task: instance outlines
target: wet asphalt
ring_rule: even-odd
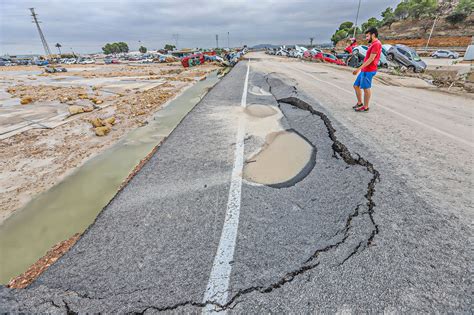
[[[247,94],[247,104],[278,106],[284,115],[281,122],[283,128],[295,130],[313,145],[316,153],[309,172],[287,187],[272,187],[243,182],[238,231],[229,286],[228,303],[216,306],[231,313],[396,312],[443,312],[468,313],[471,308],[468,241],[468,225],[452,215],[440,215],[389,169],[358,140],[344,143],[337,136],[342,133],[349,139],[351,131],[344,128],[316,101],[278,74],[256,72],[250,68],[249,84],[270,91],[270,95]],[[0,311],[25,312],[156,312],[200,313],[206,303],[202,301],[218,245],[224,221],[234,156],[236,125],[213,114],[240,105],[247,62],[241,62],[219,82],[182,122],[141,170],[101,213],[77,244],[28,288],[23,290],[0,289]],[[250,136],[245,138],[245,157],[249,157],[263,143]]]

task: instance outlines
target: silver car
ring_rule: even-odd
[[[390,61],[394,61],[406,67],[410,70],[414,72],[423,72],[427,66],[425,62],[421,60],[421,59],[414,49],[404,45],[398,44],[393,46],[388,50],[387,55],[387,59]]]
[[[455,59],[459,58],[459,54],[456,52],[455,52],[448,50],[436,50],[432,55],[433,58],[446,58]]]

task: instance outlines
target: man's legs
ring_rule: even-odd
[[[356,94],[357,100],[357,105],[361,105],[362,103],[362,92],[359,86],[354,85],[354,89]]]
[[[369,106],[369,104],[371,96],[371,90],[369,87],[368,89],[364,89],[364,106],[368,108]],[[359,90],[360,92],[360,89]]]

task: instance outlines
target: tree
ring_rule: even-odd
[[[175,45],[167,44],[164,46],[164,50],[171,51],[173,51],[176,47]]]
[[[396,20],[396,18],[393,10],[391,7],[387,7],[381,14],[381,15],[383,18],[381,22],[381,25],[388,25],[388,26],[390,30],[391,24],[393,24]]]
[[[106,54],[110,54],[125,53],[129,52],[129,48],[127,44],[124,42],[117,42],[115,43],[107,43],[102,49],[105,55]]]
[[[405,0],[397,5],[396,9],[394,10],[394,14],[397,19],[405,19],[408,17],[409,13],[409,5],[408,1]]]
[[[368,19],[368,21],[362,24],[362,30],[365,31],[372,27],[378,27],[380,23],[381,22],[374,17],[372,17]]]
[[[352,28],[354,23],[349,21],[348,21],[341,23],[339,27],[339,30],[347,30]]]
[[[62,45],[58,43],[54,46],[58,48],[59,54],[60,56],[61,54],[61,50],[59,49],[63,46]]]
[[[415,19],[419,19],[425,17],[431,17],[435,14],[438,7],[438,5],[437,0],[410,0],[408,3],[408,12],[410,17]]]
[[[129,52],[129,49],[128,44],[127,44],[124,42],[118,42],[119,50],[120,52],[125,53]]]
[[[145,54],[147,52],[147,48],[143,46],[140,46],[139,48],[139,52],[143,54]]]
[[[474,13],[474,0],[460,0],[455,10],[455,13],[462,13],[466,14],[466,16],[470,15],[473,11]]]
[[[348,33],[344,30],[339,30],[331,37],[331,41],[336,45],[339,41],[348,37]]]

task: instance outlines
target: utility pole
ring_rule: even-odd
[[[356,37],[356,33],[358,20],[360,9],[361,4],[361,0],[359,0],[357,12],[355,25],[354,27],[354,31],[353,35],[354,39]]]
[[[48,45],[46,41],[43,33],[41,29],[39,24],[40,22],[37,18],[37,14],[35,13],[34,8],[29,8],[30,12],[31,11],[33,19],[33,23],[35,23],[41,39],[46,56],[46,59],[51,59],[51,56],[52,54]]]
[[[227,46],[230,50],[230,32],[227,32],[227,40],[228,44]]]
[[[314,46],[313,45],[313,41],[314,39],[312,36],[310,39],[310,47]]]
[[[436,16],[433,23],[429,36],[429,37],[426,44],[425,48],[425,52],[427,52],[427,50],[430,40],[432,36],[433,31],[436,23],[439,16]]]
[[[217,34],[215,35],[216,41],[216,48],[219,48],[218,41],[218,35]]]

